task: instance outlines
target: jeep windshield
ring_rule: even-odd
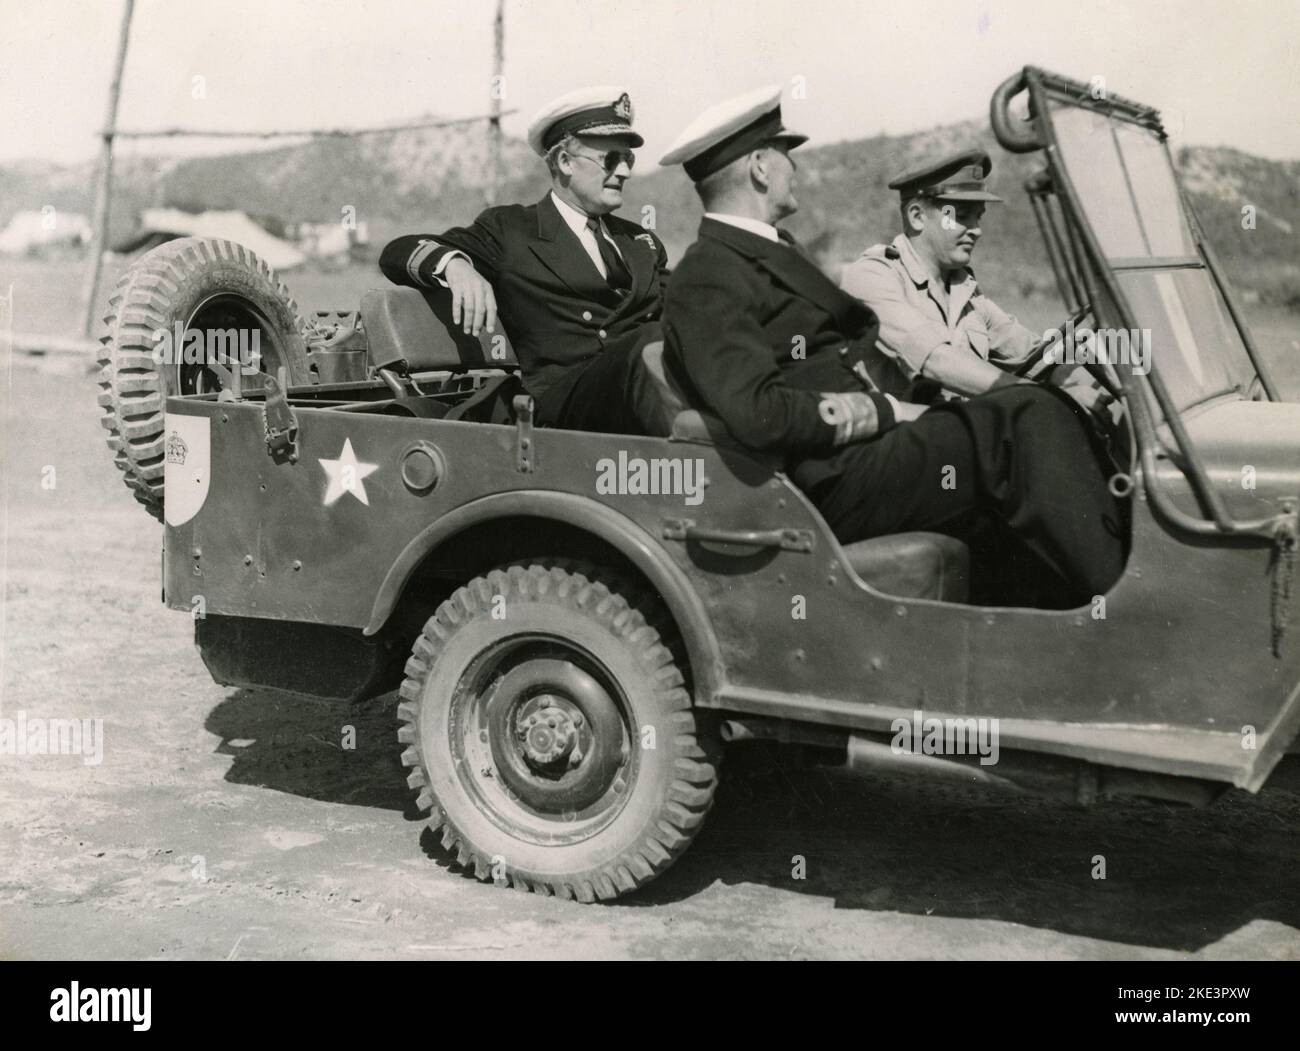
[[[1047,142],[1025,140],[1021,150],[1049,145],[1060,181],[1070,185],[1055,188],[1072,196],[1128,310],[1094,286],[1094,315],[1099,326],[1119,325],[1149,333],[1150,367],[1157,372],[1176,412],[1221,396],[1255,397],[1260,387],[1276,396],[1267,376],[1262,376],[1244,321],[1226,297],[1222,279],[1179,184],[1157,110],[1040,70],[1027,70],[1035,84],[1030,107]],[[1066,251],[1060,261],[1067,271],[1081,263],[1077,255]]]
[[[1080,103],[1052,92],[1048,94],[1050,117],[1062,163],[1068,171],[1081,204],[1102,251],[1134,313],[1134,325],[1150,331],[1153,365],[1159,371],[1179,410],[1228,392],[1247,393],[1257,374],[1236,325],[1198,247],[1159,125]]]

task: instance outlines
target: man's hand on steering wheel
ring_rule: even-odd
[[[1117,400],[1116,396],[1093,371],[1081,366],[1070,366],[1069,362],[1078,359],[1073,352],[1079,344],[1093,337],[1093,330],[1081,324],[1091,313],[1091,304],[1086,304],[1050,332],[1060,333],[1058,338],[1046,340],[1038,345],[1023,364],[1015,370],[1015,376],[1024,377],[1042,363],[1049,353],[1054,361],[1035,378],[1057,386],[1090,414],[1096,422],[1107,428],[1114,426],[1114,419],[1109,409]],[[1073,340],[1074,346],[1065,349],[1064,342],[1067,336]]]
[[[1015,370],[1016,377],[1026,377],[1043,363],[1045,356],[1050,353],[1057,365],[1072,355],[1065,354],[1063,345],[1067,334],[1072,334],[1075,344],[1092,331],[1085,327],[1079,327],[1084,319],[1091,315],[1091,304],[1085,304],[1082,308],[1070,316],[1063,322],[1047,331],[1058,334],[1056,338],[1045,339],[1034,347],[1024,361]]]

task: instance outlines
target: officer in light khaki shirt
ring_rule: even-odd
[[[992,164],[986,151],[970,150],[920,166],[895,178],[888,185],[899,192],[904,231],[889,244],[872,246],[842,272],[841,287],[867,304],[880,318],[879,352],[887,359],[871,370],[887,393],[922,397],[925,386],[968,397],[1021,381],[1011,373],[1029,358],[1038,345],[1038,337],[983,294],[968,264],[980,235],[985,204],[1003,200],[984,189]],[[1086,383],[1070,377],[1063,389],[1091,411],[1102,411],[1098,391]]]

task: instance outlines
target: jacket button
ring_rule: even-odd
[[[849,347],[842,347],[839,351],[839,357],[843,358],[847,356],[849,351]]]
[[[605,329],[599,329],[598,336],[603,339],[607,337],[607,333]]]
[[[592,313],[589,311],[583,311],[582,317],[584,321],[591,321],[593,317]]]

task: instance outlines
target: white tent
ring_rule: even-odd
[[[211,211],[195,214],[168,208],[150,208],[143,211],[137,239],[159,234],[179,236],[213,237],[237,242],[255,253],[274,269],[280,271],[291,269],[305,262],[305,255],[294,246],[268,232],[241,211]]]
[[[91,239],[90,224],[84,215],[60,211],[52,207],[44,211],[23,211],[14,215],[10,222],[0,234],[0,254],[20,255],[37,246],[72,243],[85,244]]]

